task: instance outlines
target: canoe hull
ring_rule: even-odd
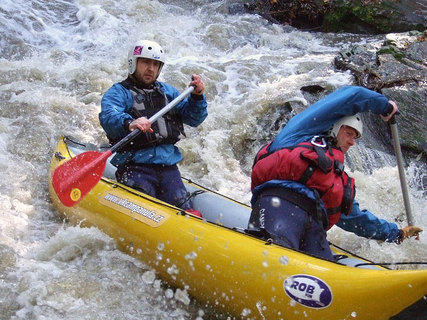
[[[416,301],[426,294],[427,282],[427,270],[373,270],[350,267],[330,262],[282,247],[270,244],[246,234],[208,222],[190,215],[185,215],[178,209],[108,179],[103,178],[91,192],[75,207],[66,207],[59,200],[50,181],[49,185],[51,197],[55,207],[73,223],[85,226],[95,226],[116,240],[119,248],[146,263],[156,271],[159,277],[176,287],[186,290],[194,298],[238,317],[260,319],[388,319]],[[62,139],[58,144],[56,154],[61,154],[65,159],[52,158],[51,173],[71,155]]]

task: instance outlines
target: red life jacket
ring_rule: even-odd
[[[251,175],[251,188],[252,190],[257,186],[271,180],[289,180],[299,182],[305,185],[309,188],[317,191],[328,213],[329,229],[339,220],[341,212],[348,215],[351,210],[355,194],[355,189],[354,180],[345,173],[344,168],[344,155],[341,150],[330,146],[325,143],[320,144],[316,141],[312,142],[304,142],[292,147],[283,148],[272,152],[268,152],[269,144],[263,147],[256,156]]]

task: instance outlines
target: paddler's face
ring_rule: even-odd
[[[137,60],[137,64],[135,74],[134,72],[133,77],[136,81],[144,86],[148,86],[154,83],[158,75],[161,64],[159,61],[145,58],[138,58]]]
[[[350,147],[354,145],[358,135],[356,130],[354,128],[344,125],[340,127],[340,129],[337,136],[337,147],[341,148],[342,152],[346,153]]]

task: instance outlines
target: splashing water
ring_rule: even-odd
[[[50,202],[47,187],[49,161],[60,135],[72,135],[83,141],[99,144],[107,141],[98,121],[101,96],[112,84],[126,78],[126,57],[129,45],[139,38],[147,38],[159,42],[167,52],[166,63],[160,78],[182,91],[188,84],[192,73],[200,73],[205,83],[210,115],[199,128],[186,128],[187,138],[178,143],[186,159],[180,164],[182,175],[247,204],[250,199],[250,171],[253,157],[263,143],[273,137],[291,115],[286,102],[299,111],[317,98],[303,94],[299,88],[312,84],[320,85],[330,90],[352,83],[351,74],[334,70],[330,64],[337,52],[356,42],[378,41],[374,38],[349,35],[315,34],[271,24],[256,15],[229,15],[228,7],[232,1],[81,0],[25,1],[3,0],[0,5],[0,96],[2,103],[0,111],[0,319],[86,319],[93,314],[99,319],[194,319],[227,318],[196,304],[185,292],[169,288],[154,276],[153,271],[137,260],[118,251],[113,241],[98,230],[70,226],[62,221]],[[357,181],[359,202],[384,219],[405,225],[404,207],[393,157],[362,147],[361,151],[352,153],[350,166]],[[400,246],[363,239],[334,228],[329,235],[330,240],[363,256],[380,261],[423,260],[427,252],[427,239],[422,235],[420,241],[408,240]],[[425,168],[414,161],[407,170],[414,216],[417,224],[426,229],[427,219],[423,212],[425,206]],[[159,244],[159,257],[165,255],[163,245]],[[189,264],[197,257],[188,255]],[[179,269],[170,272],[179,277]],[[282,264],[288,264],[287,258],[283,256]],[[367,174],[366,165],[372,169]]]

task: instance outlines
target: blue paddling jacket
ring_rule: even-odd
[[[270,147],[270,153],[285,147],[294,146],[302,142],[310,141],[314,136],[326,134],[333,124],[343,117],[352,115],[363,112],[372,112],[376,114],[386,114],[390,108],[388,100],[385,96],[365,88],[357,86],[345,86],[335,91],[312,105],[302,112],[293,117],[289,121],[272,143]],[[351,212],[347,215],[341,213],[340,220],[335,224],[345,230],[356,234],[363,237],[392,242],[396,240],[399,230],[395,223],[391,223],[377,217],[368,210],[361,210],[358,203],[354,200]],[[260,192],[266,188],[275,187],[282,187],[292,189],[314,200],[316,197],[313,190],[298,182],[287,180],[270,180],[258,186],[253,190],[252,205],[254,204]],[[323,204],[322,208],[326,214]]]
[[[125,120],[134,120],[130,113],[134,103],[132,93],[120,83],[116,83],[105,93],[101,101],[101,110],[99,117],[101,125],[109,138],[119,140],[126,136],[129,132],[125,127]],[[178,147],[173,144],[162,144],[144,148],[134,151],[118,151],[111,161],[113,165],[117,166],[131,160],[136,163],[173,165],[181,161],[183,157]],[[207,109],[207,103],[205,95],[199,96],[190,95],[173,108],[181,115],[183,123],[193,127],[200,125],[206,118],[208,114]],[[179,96],[180,92],[172,86],[162,82],[156,81],[156,85],[161,89],[166,96],[169,102]]]

